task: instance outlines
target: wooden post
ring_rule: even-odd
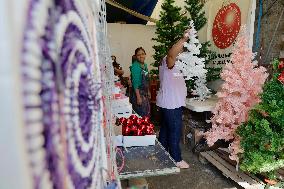
[[[256,0],[251,0],[250,13],[250,18],[246,21],[249,23],[247,23],[249,27],[247,28],[249,32],[249,48],[251,48],[252,50],[254,35],[254,28],[255,16],[256,4]]]

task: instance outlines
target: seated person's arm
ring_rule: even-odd
[[[118,75],[123,75],[124,73],[124,71],[122,69],[114,68],[114,73]]]

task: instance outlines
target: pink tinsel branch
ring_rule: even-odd
[[[239,125],[247,120],[249,110],[260,101],[259,95],[262,91],[262,87],[268,75],[264,67],[255,67],[255,62],[253,62],[254,55],[248,45],[248,38],[243,33],[238,39],[231,58],[232,63],[226,64],[220,77],[225,81],[221,88],[221,91],[217,93],[219,100],[213,112],[214,115],[211,119],[212,127],[209,131],[204,133],[206,139],[209,146],[212,146],[217,140],[222,139],[226,141],[233,139],[234,140],[228,149],[232,152],[230,158],[238,161],[237,154],[242,152],[240,145],[240,139],[236,137],[235,132]]]

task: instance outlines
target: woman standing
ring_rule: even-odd
[[[182,127],[182,106],[185,106],[185,102],[187,91],[185,81],[179,70],[174,67],[178,54],[182,52],[183,48],[183,43],[189,39],[186,34],[189,30],[186,30],[183,36],[168,52],[167,56],[163,59],[159,68],[160,89],[157,95],[157,104],[160,108],[161,116],[161,127],[159,135],[159,140],[161,143],[170,154],[177,163],[178,168],[189,168],[189,166],[186,162],[182,160],[180,147],[180,143]]]
[[[141,47],[140,47],[135,50],[135,54],[136,60],[135,60],[130,68],[131,73],[132,89],[133,90],[131,94],[131,101],[133,108],[133,109],[138,115],[143,116],[149,116],[150,112],[149,95],[149,77],[147,65],[145,62],[146,54],[145,50]]]

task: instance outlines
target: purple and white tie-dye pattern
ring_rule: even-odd
[[[105,174],[102,165],[104,160],[102,154],[106,151],[102,148],[104,140],[103,129],[102,82],[99,63],[96,58],[94,30],[89,15],[92,11],[85,10],[87,1],[71,0],[31,0],[29,6],[24,34],[22,56],[22,77],[26,127],[31,169],[33,172],[34,188],[74,188],[78,189],[95,188],[103,188],[106,183]]]

